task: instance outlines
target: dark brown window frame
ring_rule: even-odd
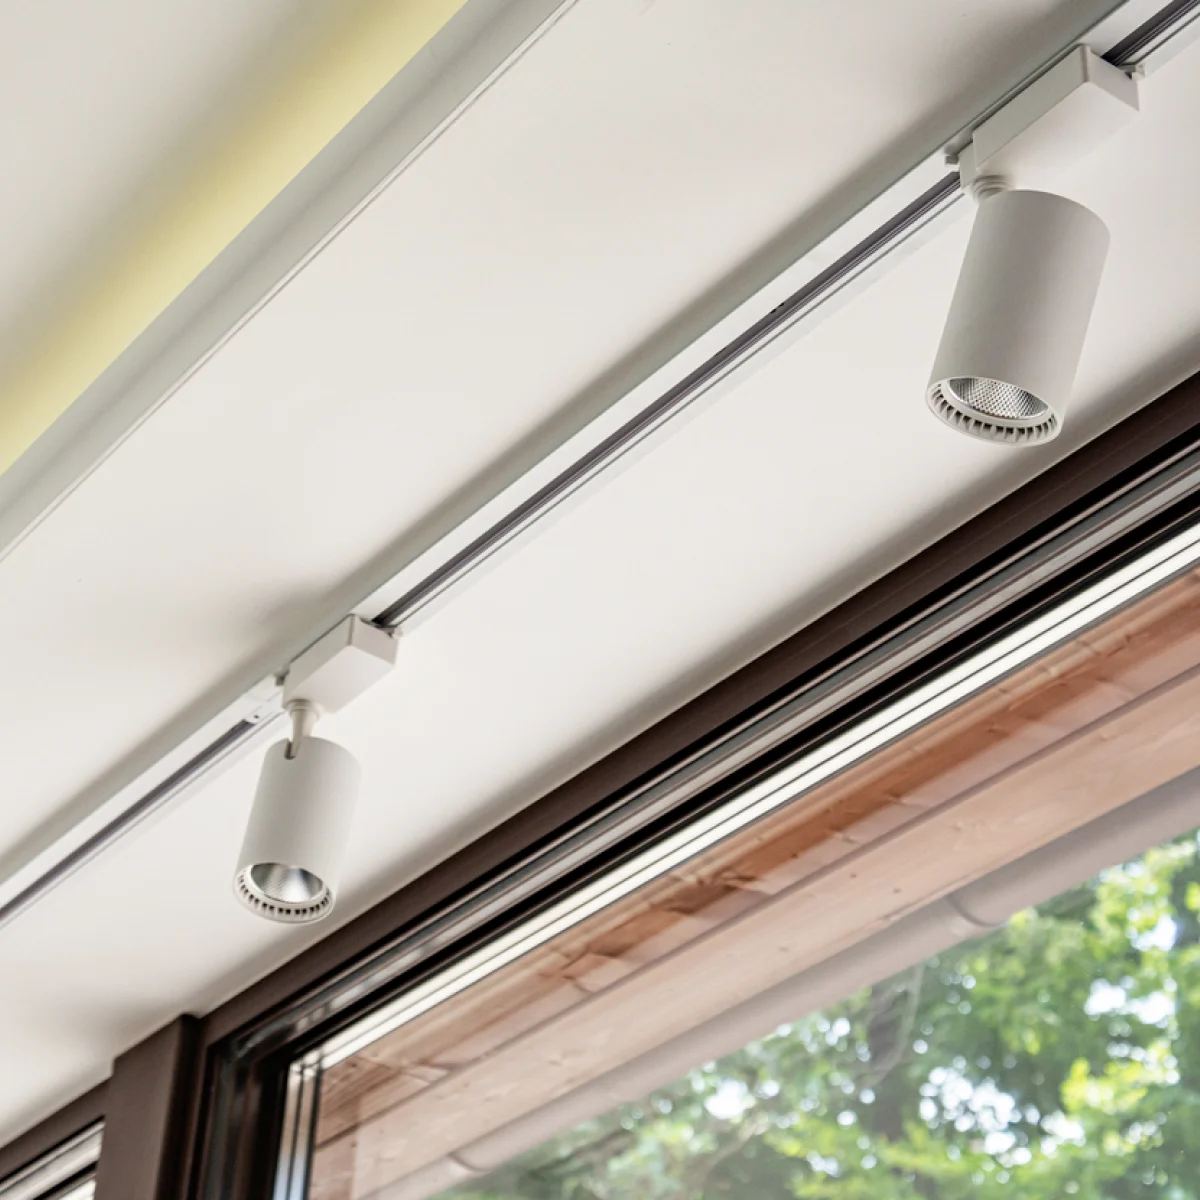
[[[905,564],[502,824],[486,838],[465,848],[201,1020],[182,1018],[118,1059],[111,1079],[0,1149],[0,1178],[16,1171],[99,1118],[107,1121],[97,1200],[187,1200],[215,1193],[231,1200],[261,1196],[272,1169],[285,1070],[299,1043],[270,1046],[237,1066],[237,1145],[215,1146],[214,1087],[221,1070],[230,1070],[230,1052],[255,1030],[283,1013],[319,1003],[322,992],[392,944],[398,935],[506,866],[568,831],[640,780],[661,771],[733,724],[850,655],[861,645],[934,605],[1010,556],[1024,552],[1097,504],[1128,489],[1135,481],[1191,459],[1200,460],[1200,378],[1199,373],[1088,444]],[[204,1166],[223,1155],[223,1179],[202,1192]],[[315,1038],[325,1031],[315,1018],[307,1037]],[[1198,508],[1195,492],[1180,504]]]

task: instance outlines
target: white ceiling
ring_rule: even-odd
[[[789,226],[819,228],[930,148],[1084,24],[1089,5],[1030,0],[998,6],[746,2],[734,23],[719,0],[584,0],[381,199],[222,350],[0,566],[0,751],[6,795],[21,798],[0,812],[0,862],[181,712],[278,664],[280,650],[351,604],[454,495],[497,473],[524,442],[565,419],[595,381]],[[111,1057],[181,1010],[204,1011],[826,609],[1195,368],[1200,352],[1200,275],[1177,269],[1179,248],[1197,238],[1195,165],[1171,150],[1177,130],[1200,119],[1200,83],[1177,60],[1146,87],[1144,116],[1071,177],[1070,190],[1110,221],[1114,249],[1065,435],[1048,450],[1018,453],[965,440],[934,422],[920,400],[967,229],[960,223],[476,582],[403,642],[396,674],[326,726],[364,761],[367,779],[338,914],[319,931],[279,931],[238,909],[228,884],[258,763],[246,761],[86,870],[0,933],[0,1003],[0,1141],[105,1074]]]

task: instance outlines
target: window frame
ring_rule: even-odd
[[[171,1118],[155,1135],[172,1142],[178,1169],[145,1192],[145,1200],[258,1200],[271,1192],[288,1094],[288,1068],[306,1051],[380,1002],[378,984],[390,972],[389,993],[435,968],[461,946],[428,945],[401,971],[390,969],[417,928],[430,928],[487,886],[595,828],[600,817],[616,812],[639,785],[704,753],[806,689],[853,670],[886,645],[933,630],[951,612],[964,621],[980,597],[992,604],[982,622],[931,645],[890,676],[885,672],[835,716],[848,720],[884,688],[931,669],[962,646],[962,636],[981,637],[1005,621],[1015,621],[1112,561],[1114,551],[1146,544],[1179,520],[1200,520],[1200,372],[888,575],[569,781],[205,1017],[175,1049],[169,1065]],[[118,1060],[112,1084],[97,1088],[0,1150],[0,1179],[10,1175],[67,1136],[108,1113],[108,1095],[129,1070]],[[479,927],[475,938],[522,914],[518,907]],[[604,869],[603,857],[585,869]],[[275,1200],[296,1200],[294,1190]]]

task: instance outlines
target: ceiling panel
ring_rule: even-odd
[[[458,490],[474,485],[583,395],[593,380],[791,220],[813,214],[891,144],[947,121],[972,80],[944,40],[961,36],[963,60],[1004,72],[1067,14],[1028,4],[982,13],[940,4],[941,20],[872,4],[869,16],[826,13],[821,55],[809,55],[819,5],[754,2],[755,22],[722,23],[722,5],[583,1],[553,36],[128,443],[0,569],[0,652],[20,678],[20,696],[0,695],[0,758],[21,803],[0,828],[11,844],[179,709],[331,612]],[[1182,58],[1151,81],[1142,118],[1067,181],[1112,224],[1113,254],[1065,434],[1047,449],[1016,452],[963,439],[929,417],[921,398],[967,230],[961,222],[485,574],[403,642],[395,675],[324,726],[362,759],[367,777],[336,922],[344,921],[996,499],[1194,368],[1200,355],[1200,276],[1178,269],[1180,247],[1196,240],[1195,165],[1170,151],[1178,129],[1200,120],[1200,86]],[[22,984],[0,1000],[0,1140],[103,1074],[109,1058],[176,1013],[215,1004],[329,929],[279,931],[240,910],[229,882],[258,763],[247,760],[64,885],[0,935],[0,965]]]

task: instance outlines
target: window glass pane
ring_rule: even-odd
[[[67,1186],[65,1190],[54,1192],[52,1200],[91,1200],[95,1193],[95,1181],[94,1176],[73,1183]]]
[[[807,1015],[639,1100],[554,1138],[505,1167],[444,1193],[462,1200],[549,1200],[553,1197],[698,1197],[985,1197],[996,1193],[1026,1198],[1158,1196],[1180,1200],[1200,1194],[1200,1023],[1194,999],[1200,984],[1200,866],[1195,835],[1189,834],[1012,918],[1000,931],[927,960],[818,1014]]]
[[[0,1182],[0,1200],[91,1200],[95,1189],[94,1175],[103,1137],[102,1125],[96,1124],[68,1140],[38,1160]]]
[[[493,967],[474,967],[469,988],[434,981],[399,998],[377,1021],[305,1065],[321,1077],[308,1190],[313,1200],[428,1197],[877,1196],[976,1196],[1020,1178],[1028,1195],[1124,1195],[1098,1182],[1115,1162],[1140,1172],[1180,1093],[1188,1025],[1176,1009],[1193,984],[1189,973],[1200,877],[1193,882],[1194,839],[1178,841],[1017,918],[1010,915],[1122,856],[1116,852],[1076,870],[1068,853],[1050,855],[1048,868],[1075,872],[1036,893],[968,901],[969,885],[1134,802],[1149,804],[1121,854],[1200,822],[1200,784],[1181,785],[1200,765],[1200,585],[1189,574],[1134,604],[692,856],[685,853],[612,902],[598,905]],[[821,970],[861,947],[871,971],[823,990]],[[774,786],[774,772],[742,779],[739,795]]]

